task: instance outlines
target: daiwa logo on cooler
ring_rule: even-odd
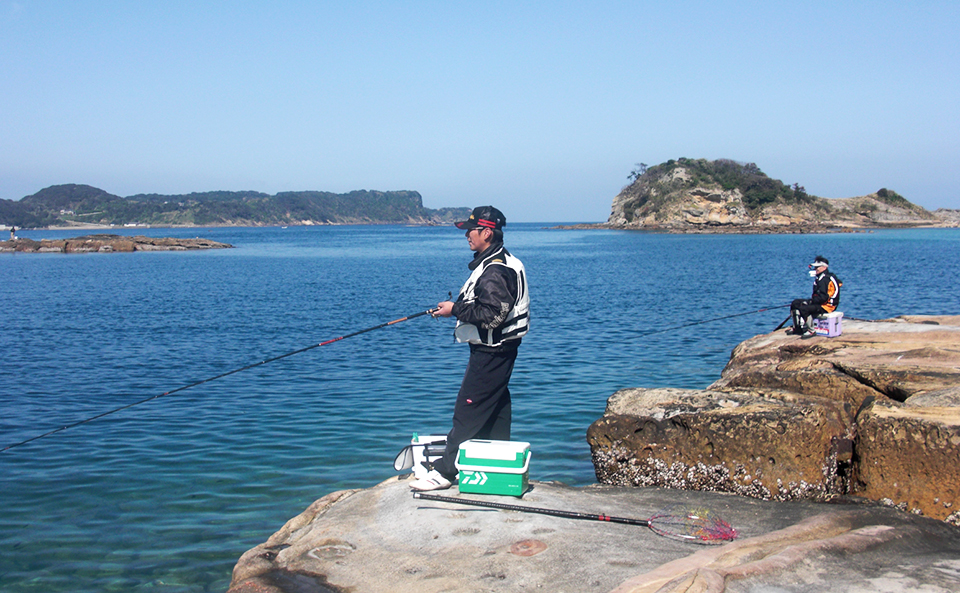
[[[461,474],[462,478],[459,484],[471,486],[481,486],[485,484],[488,478],[485,472],[479,472],[463,471]]]

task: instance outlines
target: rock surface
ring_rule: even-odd
[[[200,238],[160,238],[141,236],[132,237],[109,234],[97,234],[68,239],[54,240],[44,239],[40,241],[23,238],[7,241],[0,241],[0,252],[47,253],[69,253],[155,251],[180,251],[204,249],[232,248],[232,245]]]
[[[829,591],[894,593],[921,590],[936,593],[960,590],[960,530],[944,523],[873,504],[776,503],[722,494],[651,488],[572,487],[535,481],[523,498],[475,495],[468,497],[520,505],[643,518],[676,504],[709,508],[739,529],[739,539],[719,546],[701,546],[659,536],[645,527],[565,518],[413,499],[403,476],[368,489],[334,492],[320,499],[263,543],[244,554],[235,568],[229,593],[387,592],[394,593],[473,593],[491,591],[548,591],[553,592],[614,591],[618,593],[760,591],[794,592]],[[442,494],[459,497],[455,488]]]
[[[960,526],[960,363],[960,316],[911,316],[878,322],[844,320],[841,337],[804,340],[778,332],[756,337],[737,346],[720,379],[705,390],[628,389],[611,396],[605,414],[588,429],[588,437],[599,482],[618,485],[657,486],[729,492],[771,500],[830,499],[851,493]]]

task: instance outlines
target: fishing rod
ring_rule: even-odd
[[[673,507],[657,513],[647,519],[615,517],[603,514],[574,512],[543,508],[514,505],[482,500],[457,498],[414,491],[413,498],[515,511],[549,515],[566,518],[618,523],[647,527],[659,535],[673,539],[704,544],[718,544],[735,539],[739,535],[736,529],[709,510],[700,507],[692,508]]]
[[[0,453],[8,450],[52,435],[148,402],[164,397],[247,370],[273,362],[339,341],[429,314],[433,313],[435,309],[423,311],[322,342],[239,368],[168,391],[161,394],[151,396],[143,399],[50,431],[16,443],[11,444],[0,449]]]
[[[792,313],[780,323],[774,330],[775,331],[780,330],[787,322],[791,321],[792,317]]]
[[[781,305],[765,307],[757,310],[734,314],[716,318],[699,321],[668,328],[642,332],[638,335],[647,335],[680,329],[693,326],[732,318],[764,312],[781,308],[789,307],[790,303],[789,304]]]

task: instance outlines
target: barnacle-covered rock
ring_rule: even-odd
[[[610,396],[604,416],[593,423],[587,434],[598,481],[609,484],[719,491],[772,500],[827,499],[849,493],[960,525],[960,362],[960,316],[911,316],[876,322],[844,320],[841,337],[804,340],[779,332],[757,336],[737,346],[720,379],[704,390],[626,388]]]
[[[619,391],[611,397],[606,414],[589,428],[587,438],[591,448],[597,479],[602,483],[626,486],[655,486],[725,492],[772,500],[827,499],[846,493],[849,470],[852,409],[848,404],[821,398],[794,395],[784,399],[756,394],[670,389],[630,389]]]

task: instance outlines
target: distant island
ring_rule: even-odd
[[[201,238],[163,238],[140,236],[124,236],[112,234],[95,234],[67,239],[45,239],[38,241],[26,238],[17,238],[0,242],[0,253],[101,253],[147,251],[183,251],[232,248],[232,245]]]
[[[592,228],[635,229],[682,233],[796,233],[885,228],[956,227],[960,224],[960,210],[940,209],[932,213],[912,203],[894,191],[884,188],[863,196],[837,199],[822,198],[808,193],[799,183],[789,185],[765,175],[756,164],[723,159],[715,160],[681,158],[652,166],[639,163],[628,177],[631,181],[613,200],[611,213],[606,223],[578,225],[564,228]]]
[[[331,224],[441,224],[464,219],[470,215],[470,208],[424,209],[421,195],[415,191],[384,191],[360,190],[342,194],[318,191],[281,192],[274,195],[251,191],[220,191],[177,195],[139,194],[124,198],[88,185],[67,184],[52,186],[16,201],[0,199],[0,223],[7,227],[26,228],[75,227],[98,228],[116,226],[159,226],[168,227],[318,225]]]

